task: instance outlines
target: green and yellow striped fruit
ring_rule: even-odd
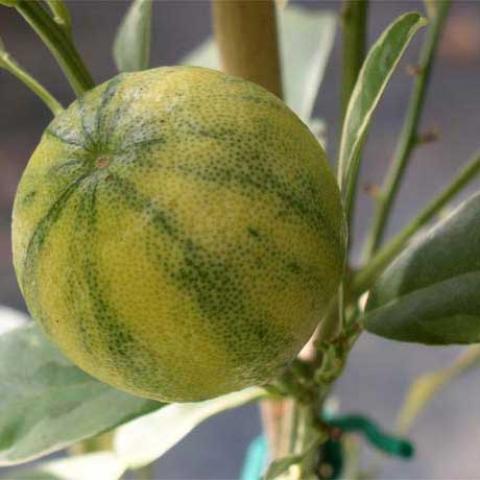
[[[13,218],[14,263],[21,288],[34,319],[73,362],[100,380],[131,393],[164,401],[197,401],[270,380],[292,359],[310,336],[336,290],[343,270],[345,245],[344,220],[337,186],[319,143],[300,120],[280,100],[257,85],[215,71],[192,67],[173,67],[120,75],[90,91],[53,120],[46,130],[25,171],[16,196]]]

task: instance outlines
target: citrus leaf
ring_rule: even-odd
[[[366,308],[365,327],[370,332],[391,339],[437,345],[450,344],[480,343],[480,194],[476,194],[464,203],[449,216],[440,222],[406,249],[379,278],[370,293]]]
[[[417,13],[406,13],[395,20],[382,34],[369,51],[359,75],[348,104],[341,136],[338,172],[340,185],[349,206],[354,187],[354,183],[359,167],[359,154],[375,109],[399,61],[412,38],[419,28],[425,25],[426,21]]]
[[[283,474],[287,472],[291,467],[301,462],[310,454],[314,451],[319,448],[321,437],[315,434],[313,440],[303,447],[302,451],[296,454],[291,454],[275,460],[270,464],[262,480],[274,480],[278,478],[283,478]],[[297,474],[293,476],[297,479]]]
[[[336,27],[336,14],[331,11],[306,9],[290,6],[279,15],[280,41],[280,50],[282,54],[281,63],[283,71],[283,81],[286,102],[305,122],[311,118],[316,98],[321,85],[334,42]]]
[[[452,365],[439,371],[425,374],[417,378],[410,387],[397,420],[397,428],[402,433],[406,433],[411,427],[417,417],[427,406],[430,401],[440,390],[444,388],[457,378],[475,368],[480,367],[480,346],[477,345],[467,348]]]
[[[24,325],[29,321],[28,316],[22,313],[11,308],[0,305],[0,335],[4,334],[16,328],[20,327]]]
[[[329,11],[308,9],[289,5],[284,9],[278,12],[281,61],[283,68],[283,74],[284,94],[286,103],[306,122],[310,119],[319,88],[321,84],[334,41],[336,25],[336,14]],[[201,66],[220,70],[219,55],[214,40],[210,38],[181,60],[183,64]]]
[[[303,460],[303,455],[288,455],[272,462],[268,468],[264,476],[264,480],[275,480],[281,475],[287,472],[290,468],[290,467],[299,463]]]
[[[185,403],[171,404],[160,410],[132,421],[123,425],[116,430],[114,438],[114,450],[119,458],[130,468],[139,468],[152,462],[161,456],[177,443],[199,424],[208,418],[226,410],[235,408],[257,399],[265,394],[264,389],[254,387],[229,394],[210,400],[194,403]]]
[[[36,465],[31,469],[20,469],[15,472],[15,480],[89,480],[93,479],[110,480],[116,480],[120,479],[125,471],[125,467],[118,460],[112,452],[98,452],[41,463]]]
[[[183,57],[181,58],[179,63],[185,65],[197,66],[219,70],[220,68],[219,53],[213,37],[208,37],[208,38]]]
[[[136,71],[147,69],[149,65],[151,41],[152,5],[152,0],[133,0],[133,1],[122,22],[115,38],[113,50],[114,59],[117,67],[120,72]]]
[[[308,126],[310,130],[325,150],[327,147],[327,127],[326,123],[322,118],[312,117],[308,123]]]
[[[131,419],[159,408],[162,404],[132,396],[114,389],[94,379],[76,367],[68,360],[47,340],[35,325],[31,324],[0,335],[0,466],[25,462],[50,452],[61,449],[78,441],[111,429]]]

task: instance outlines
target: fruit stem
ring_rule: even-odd
[[[420,56],[419,66],[415,68],[416,76],[403,127],[400,135],[391,166],[383,185],[378,195],[371,232],[367,238],[364,249],[364,257],[367,262],[378,248],[383,239],[385,231],[393,204],[396,197],[414,148],[418,145],[418,128],[425,102],[426,94],[437,49],[443,28],[445,24],[451,2],[447,0],[442,0],[436,4],[436,11],[426,37]]]
[[[354,277],[352,286],[352,290],[355,295],[359,295],[369,288],[373,282],[384,269],[400,252],[413,235],[426,224],[456,195],[470,182],[475,179],[480,172],[480,152],[479,150],[460,172],[449,186],[435,198],[399,233],[388,242],[371,260],[366,267],[359,271]]]
[[[75,47],[71,38],[61,26],[59,26],[38,1],[20,0],[14,6],[38,35],[56,59],[77,96],[79,96],[94,86],[94,82]]]
[[[4,48],[2,43],[0,40],[0,68],[2,68],[9,72],[28,87],[32,92],[38,96],[51,111],[55,115],[63,111],[63,107],[45,87],[44,87],[22,67],[16,62]]]
[[[224,72],[241,77],[261,85],[276,95],[282,97],[281,69],[279,52],[275,6],[272,0],[247,1],[243,0],[212,0],[213,24],[215,36],[219,48],[222,67]]]

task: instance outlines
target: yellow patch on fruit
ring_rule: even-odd
[[[338,286],[343,269],[345,246],[344,220],[337,186],[320,145],[304,124],[279,99],[254,84],[210,70],[191,67],[173,67],[120,75],[87,93],[54,119],[46,130],[25,171],[16,196],[13,220],[14,261],[18,279],[31,313],[51,339],[79,366],[104,382],[134,394],[163,401],[197,401],[271,380],[293,359],[318,324]]]

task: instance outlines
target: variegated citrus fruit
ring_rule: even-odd
[[[321,146],[303,123],[283,102],[257,85],[211,70],[192,67],[173,67],[120,75],[85,94],[54,119],[46,130],[23,175],[15,201],[13,221],[14,261],[19,282],[31,313],[61,350],[83,369],[104,382],[135,394],[164,401],[196,401],[270,380],[295,356],[311,335],[336,290],[343,270],[345,245],[344,222],[338,189]]]

